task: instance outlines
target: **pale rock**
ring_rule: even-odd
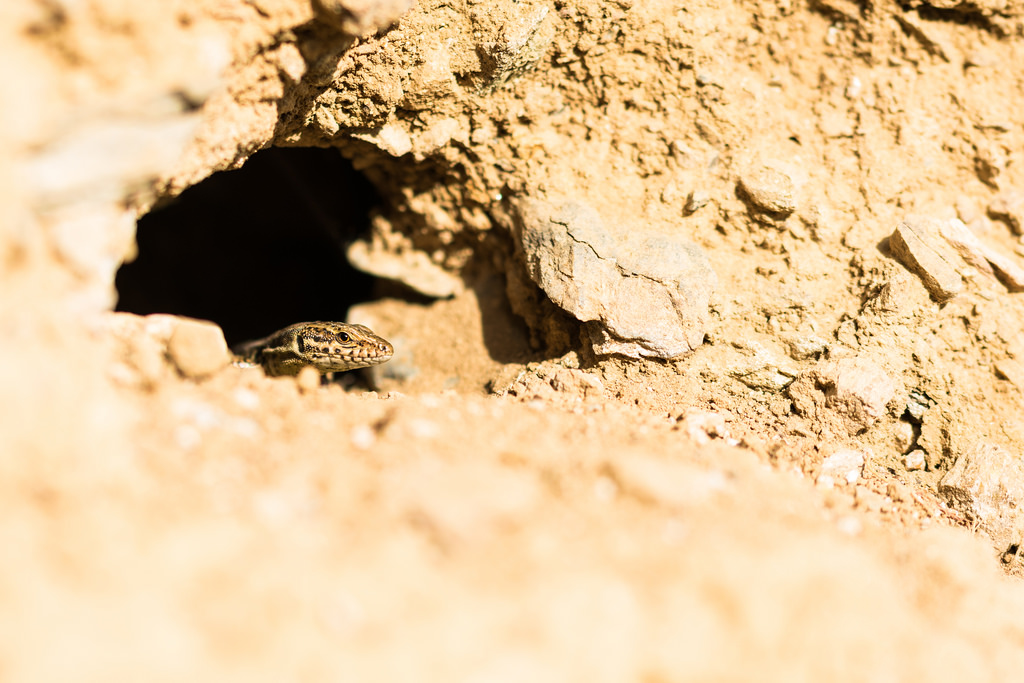
[[[920,390],[912,390],[908,395],[905,407],[906,414],[915,424],[921,424],[927,413],[935,404],[933,400]]]
[[[555,304],[584,323],[583,332],[596,355],[620,354],[630,357],[677,358],[703,344],[709,299],[717,278],[700,248],[672,233],[665,233],[636,226],[617,226],[615,233],[606,227],[600,215],[592,207],[571,201],[558,205],[527,199],[518,204],[517,236],[529,276]]]
[[[915,444],[916,438],[914,427],[910,422],[901,420],[896,423],[893,436],[893,444],[899,453],[908,453]]]
[[[168,357],[183,376],[198,379],[211,375],[229,364],[231,357],[221,328],[212,322],[190,319],[181,319],[169,337],[167,348]]]
[[[1010,292],[1024,292],[1024,270],[1011,256],[989,246],[979,238],[958,218],[940,222],[941,235],[957,250],[967,263],[983,273],[999,279]]]
[[[686,214],[692,214],[705,206],[710,200],[710,195],[705,190],[692,190],[687,197],[684,209]]]
[[[403,108],[416,111],[430,108],[440,99],[451,95],[456,87],[455,77],[451,68],[451,54],[449,50],[438,47],[425,53],[421,58],[421,62],[409,73],[408,86],[401,104]]]
[[[822,355],[828,347],[828,343],[825,339],[813,334],[799,334],[786,339],[786,343],[789,355],[791,359],[799,361],[814,359]]]
[[[892,378],[873,362],[858,358],[844,358],[821,362],[790,385],[788,392],[798,413],[821,422],[837,421],[851,435],[861,433],[875,423],[885,412],[887,404],[895,396],[896,386]]]
[[[969,226],[985,217],[968,195],[959,195],[954,202],[955,209],[959,218],[965,225]]]
[[[355,132],[351,133],[352,137],[372,144],[394,157],[401,157],[413,150],[413,141],[407,130],[398,123],[390,122],[380,127],[364,133]]]
[[[1016,191],[1007,191],[1001,193],[992,200],[988,207],[988,212],[991,218],[1003,221],[1018,235],[1024,234],[1024,192]]]
[[[769,214],[791,214],[796,208],[793,180],[787,175],[769,166],[758,166],[744,173],[739,179],[738,187],[742,194],[747,197],[756,208]]]
[[[1024,292],[1024,269],[1015,262],[1010,256],[1001,254],[997,252],[993,252],[987,257],[995,272],[997,277],[1010,292]]]
[[[860,479],[866,458],[863,451],[851,449],[839,449],[822,462],[817,479],[830,478],[834,481],[843,481],[849,484],[853,484]]]
[[[548,51],[557,31],[559,23],[549,4],[523,2],[518,4],[515,12],[510,14],[495,33],[477,45],[484,76],[488,81],[479,91],[489,92],[534,68]]]
[[[604,394],[604,386],[599,378],[592,374],[579,369],[559,368],[549,382],[556,391],[572,393],[587,397],[598,397]]]
[[[961,452],[953,466],[938,483],[938,490],[950,506],[964,514],[971,521],[977,523],[991,536],[998,546],[1004,547],[1010,543],[1019,541],[1024,501],[1024,464],[1020,453],[1011,453],[1002,447],[989,443],[981,442]]]
[[[685,433],[697,443],[702,445],[707,443],[714,438],[724,438],[727,434],[725,418],[718,413],[703,411],[696,411],[687,414],[683,419]]]
[[[920,449],[917,449],[907,454],[904,458],[904,466],[907,471],[917,471],[925,469],[926,465],[926,454],[924,450]]]
[[[940,302],[944,302],[956,296],[963,289],[963,281],[956,267],[956,255],[944,248],[936,221],[922,219],[902,222],[889,238],[889,247],[895,257],[905,266],[919,277],[933,298]]]
[[[413,139],[412,151],[417,161],[422,161],[442,149],[453,139],[465,140],[468,132],[463,129],[462,125],[458,119],[447,117],[432,122],[423,130],[418,132]]]
[[[744,354],[729,365],[728,374],[752,389],[779,393],[792,383],[799,373],[797,369],[787,359],[779,357],[757,342],[734,343]]]
[[[400,17],[414,6],[416,0],[311,0],[318,19],[352,36],[366,36],[393,25]]]
[[[967,264],[975,268],[980,272],[995,278],[995,274],[985,254],[986,248],[979,238],[958,218],[938,222],[940,233],[957,251]]]

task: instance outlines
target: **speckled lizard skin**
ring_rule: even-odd
[[[376,365],[391,359],[394,350],[390,343],[363,325],[334,322],[306,322],[292,325],[261,339],[242,343],[231,349],[241,361],[262,365],[266,374],[272,376],[297,375],[303,367],[311,366],[323,374],[350,370]]]

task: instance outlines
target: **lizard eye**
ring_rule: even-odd
[[[338,335],[339,339],[344,343],[346,343],[350,341],[350,336],[348,333],[344,332],[340,332]]]
[[[305,341],[301,335],[295,338],[298,351],[300,354],[305,353]]]

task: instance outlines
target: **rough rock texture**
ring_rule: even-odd
[[[825,458],[821,466],[816,482],[820,486],[830,487],[838,481],[854,484],[860,479],[867,458],[864,452],[851,449],[841,449]]]
[[[984,528],[993,538],[996,543],[1007,546],[1013,543],[1024,543],[1021,526],[1024,521],[1024,464],[1019,453],[1012,453],[1004,448],[990,443],[978,443],[961,454],[939,482],[938,489],[950,505]]]
[[[311,0],[318,19],[335,26],[344,32],[354,36],[365,36],[394,24],[399,18],[413,6],[414,0]]]
[[[226,366],[231,358],[223,333],[219,326],[207,321],[189,320],[180,320],[168,340],[167,352],[169,357],[182,375],[192,378],[202,378],[210,375]]]
[[[957,295],[963,288],[962,278],[951,260],[951,253],[943,250],[938,227],[932,221],[902,222],[889,238],[889,246],[895,257],[919,277],[934,299],[940,302],[946,301]]]
[[[618,354],[631,357],[676,358],[698,347],[704,340],[708,301],[717,280],[701,248],[672,234],[662,234],[640,226],[623,226],[611,231],[594,208],[574,202],[555,204],[530,200],[519,203],[520,242],[529,275],[553,302],[584,323],[589,342],[596,355]]]
[[[746,172],[739,180],[738,188],[758,210],[773,214],[788,214],[793,212],[796,208],[793,183],[790,177],[780,171],[768,166],[759,166]]]
[[[788,391],[798,412],[807,416],[812,416],[826,423],[831,413],[851,435],[860,433],[872,426],[885,412],[888,402],[895,397],[896,387],[891,377],[874,363],[866,359],[844,358],[819,363],[810,371],[793,382]]]
[[[998,278],[1010,292],[1024,292],[1024,269],[1014,257],[986,244],[958,219],[951,219],[940,224],[940,232],[968,264],[985,274]]]

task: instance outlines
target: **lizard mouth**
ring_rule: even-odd
[[[358,349],[348,349],[341,353],[336,352],[308,353],[310,358],[316,366],[327,371],[338,371],[372,366],[386,362],[393,356],[394,351],[392,346],[387,343],[380,343],[372,346],[368,346]]]

